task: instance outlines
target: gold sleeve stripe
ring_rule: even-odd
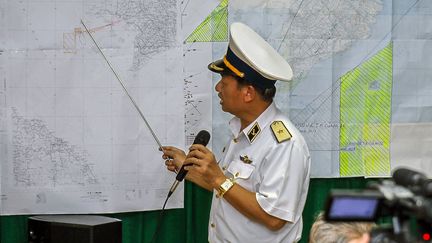
[[[242,78],[244,77],[244,73],[239,71],[239,70],[232,65],[226,58],[226,55],[223,59],[223,61],[228,68],[238,76]]]

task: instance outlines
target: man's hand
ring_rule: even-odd
[[[184,151],[175,147],[171,146],[163,146],[162,149],[163,149],[163,153],[162,157],[165,161],[165,164],[168,170],[176,173],[179,171],[183,164],[186,158],[186,155]]]
[[[190,147],[189,152],[184,162],[185,166],[184,168],[189,171],[188,176],[190,180],[201,186],[210,190],[220,187],[219,186],[226,178],[223,172],[220,168],[216,161],[214,154],[210,150],[204,146],[199,144],[195,144]]]

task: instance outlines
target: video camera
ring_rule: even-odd
[[[432,180],[428,179],[424,174],[405,168],[399,168],[393,174],[392,179],[384,180],[370,184],[366,190],[332,190],[326,202],[325,216],[325,220],[331,222],[339,222],[362,221],[376,222],[381,219],[385,220],[386,218],[391,220],[391,227],[378,227],[371,232],[371,242],[398,243],[431,242],[432,228]]]

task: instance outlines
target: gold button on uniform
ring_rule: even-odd
[[[209,225],[213,228],[215,228],[215,224],[213,223],[212,223]]]
[[[233,139],[234,143],[238,143],[238,139],[236,138]]]

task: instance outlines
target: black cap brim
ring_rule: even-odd
[[[227,68],[224,62],[223,63],[223,59],[219,59],[221,60],[217,60],[213,62],[208,65],[208,69],[213,72],[217,73],[221,73]]]

